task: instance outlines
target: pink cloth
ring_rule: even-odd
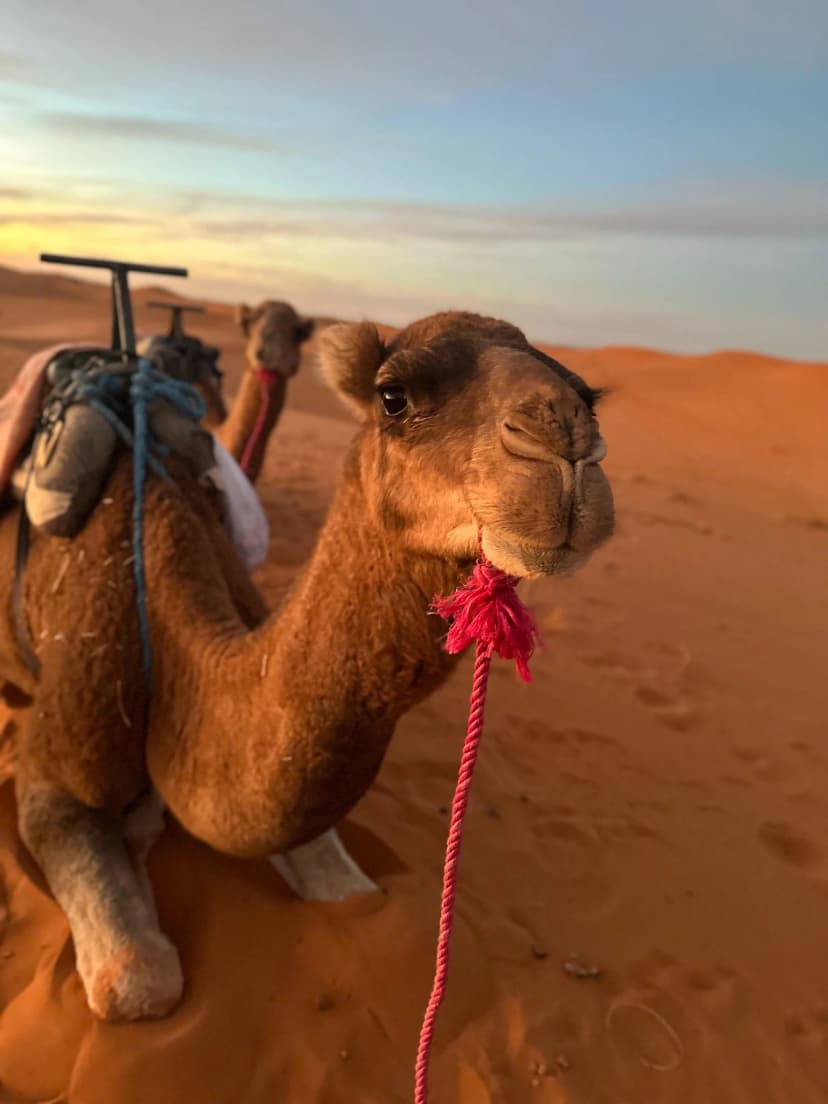
[[[12,386],[0,400],[0,497],[6,493],[20,454],[32,431],[38,414],[46,368],[51,360],[59,353],[67,349],[95,347],[92,341],[85,343],[76,342],[57,344],[32,355],[25,363]]]

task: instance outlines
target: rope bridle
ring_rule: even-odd
[[[468,724],[452,806],[444,864],[439,928],[434,979],[420,1034],[415,1070],[415,1104],[427,1104],[429,1063],[438,1011],[446,993],[457,886],[457,874],[467,806],[482,733],[491,659],[493,654],[515,661],[519,676],[525,681],[532,681],[528,665],[535,646],[538,631],[533,618],[516,593],[517,579],[496,568],[484,557],[481,540],[481,556],[468,582],[450,597],[436,600],[433,605],[435,612],[453,621],[446,640],[446,651],[457,654],[476,640],[476,652]]]

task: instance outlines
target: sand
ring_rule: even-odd
[[[547,636],[531,686],[520,684],[509,664],[497,663],[462,860],[458,923],[449,995],[439,1020],[432,1094],[434,1104],[813,1104],[828,1100],[828,838],[825,647],[828,583],[828,366],[787,362],[741,352],[682,358],[646,349],[558,350],[589,382],[614,388],[600,410],[618,511],[618,534],[577,578],[524,586]],[[466,658],[450,684],[401,723],[380,777],[342,829],[346,843],[385,895],[333,907],[297,902],[267,863],[222,858],[170,824],[150,861],[163,926],[180,949],[188,987],[182,1007],[164,1022],[115,1027],[98,1024],[85,1007],[66,924],[16,837],[11,783],[0,786],[0,1101],[84,1104],[395,1104],[410,1101],[417,1031],[430,983],[447,815],[465,723],[471,663]],[[271,555],[258,580],[274,602],[305,561],[332,491],[332,454],[342,455],[354,426],[316,377],[310,351],[268,455],[260,491],[273,529]],[[0,384],[6,385],[27,353],[55,338],[106,337],[106,291],[51,275],[23,277],[0,271]],[[243,362],[229,307],[215,307],[192,327],[220,346],[231,392]],[[573,953],[600,976],[577,978],[564,965]],[[137,296],[139,325],[153,317],[141,306],[153,292]]]

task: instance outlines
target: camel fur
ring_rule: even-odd
[[[342,849],[334,828],[372,784],[400,716],[442,684],[456,663],[443,649],[444,623],[427,612],[432,598],[453,591],[471,572],[481,534],[483,552],[496,565],[519,576],[555,575],[576,569],[613,531],[612,495],[599,463],[604,451],[594,408],[597,395],[579,378],[533,348],[516,327],[470,314],[449,312],[416,322],[386,344],[368,323],[331,327],[321,337],[322,369],[361,420],[340,483],[310,562],[276,617],[268,615],[203,489],[180,467],[177,482],[150,481],[145,504],[146,573],[153,656],[151,700],[141,667],[129,546],[131,501],[129,457],[124,455],[84,530],[72,541],[35,538],[24,580],[25,609],[43,672],[36,683],[18,657],[9,607],[0,621],[0,674],[16,701],[31,701],[20,729],[16,781],[20,833],[69,919],[81,978],[93,1012],[110,1021],[163,1015],[179,1002],[183,981],[176,951],[160,930],[142,860],[159,827],[146,810],[154,788],[183,827],[215,849],[236,856],[269,856],[295,889],[308,897],[331,899],[372,888]],[[16,518],[13,510],[0,519],[0,577],[11,590]]]

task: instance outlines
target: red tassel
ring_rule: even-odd
[[[446,650],[453,655],[460,652],[476,640],[488,655],[496,653],[502,658],[515,660],[518,673],[522,680],[528,682],[532,680],[528,662],[534,651],[538,634],[537,626],[531,613],[516,594],[518,579],[503,572],[485,559],[480,559],[467,583],[450,596],[433,600],[432,607],[439,615],[453,621],[446,640]]]

